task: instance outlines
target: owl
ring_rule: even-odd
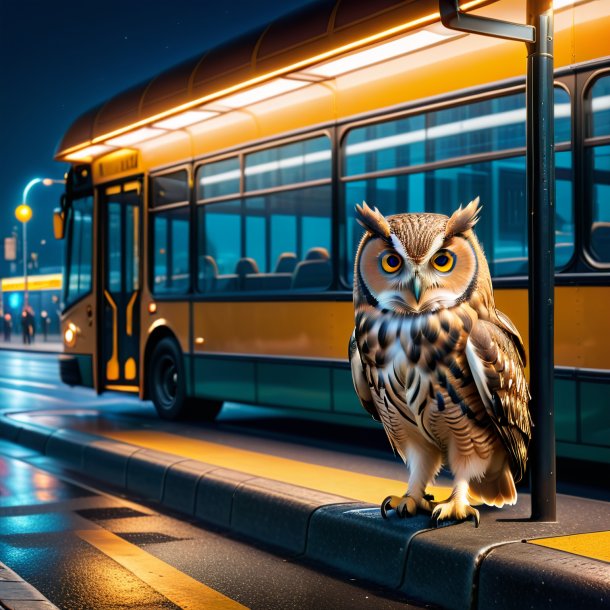
[[[382,424],[392,446],[409,468],[409,485],[404,497],[389,496],[380,504],[383,517],[392,509],[401,517],[412,516],[419,511],[430,512],[434,522],[473,519],[477,528],[480,521],[479,511],[471,505],[483,504],[500,507],[517,502],[515,485],[524,473],[532,425],[528,407],[529,393],[524,371],[525,353],[521,336],[509,318],[495,307],[488,264],[473,229],[481,210],[478,198],[448,216],[432,213],[385,216],[365,203],[356,207],[359,222],[366,231],[356,252],[354,280],[355,328],[348,346],[354,386],[364,408]],[[425,491],[445,463],[451,469],[455,482],[450,497],[438,503]]]

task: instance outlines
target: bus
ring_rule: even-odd
[[[274,406],[362,423],[367,416],[355,396],[347,360],[347,345],[353,326],[352,284],[354,254],[363,230],[354,221],[354,204],[366,201],[387,215],[407,211],[448,213],[479,195],[485,209],[476,230],[490,264],[498,307],[514,321],[528,343],[525,82],[526,52],[523,44],[447,30],[441,26],[436,1],[321,1],[181,64],[104,102],[75,120],[57,149],[56,160],[71,163],[64,196],[54,219],[57,237],[66,237],[66,262],[61,323],[65,349],[59,365],[64,383],[135,393],[153,401],[161,418],[174,419],[195,411],[200,418],[214,419],[224,401]],[[557,454],[572,458],[610,462],[610,134],[610,2],[560,0],[555,11],[556,308],[555,361]],[[523,23],[526,0],[472,1],[461,8],[486,16]]]

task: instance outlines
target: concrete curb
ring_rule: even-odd
[[[32,344],[30,347],[19,343],[8,343],[0,341],[0,350],[20,352],[22,353],[27,352],[39,354],[59,354],[63,352],[63,343],[59,342],[49,342],[47,343],[43,342]]]
[[[57,430],[18,421],[3,413],[0,417],[0,436],[59,460],[66,467],[186,515],[223,528],[346,573],[404,593],[407,598],[452,609],[546,607],[573,610],[576,599],[586,602],[586,608],[602,608],[610,602],[610,564],[523,542],[527,539],[604,530],[608,527],[608,503],[586,501],[560,496],[559,511],[560,523],[531,523],[524,520],[523,508],[481,509],[482,525],[476,530],[471,522],[432,529],[427,515],[405,520],[381,518],[378,507],[336,496],[172,455],[69,430]]]
[[[58,610],[58,608],[54,605],[34,587],[25,581],[17,574],[12,570],[0,562],[0,608],[5,608],[8,610]]]

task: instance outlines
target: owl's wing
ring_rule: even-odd
[[[466,355],[472,374],[486,410],[493,422],[508,452],[512,471],[516,482],[522,478],[526,466],[528,442],[531,437],[531,420],[528,407],[529,394],[520,350],[513,337],[513,332],[487,321],[478,320],[473,327],[466,345]]]
[[[375,420],[380,421],[380,417],[372,397],[371,390],[364,371],[363,366],[354,331],[349,342],[348,354],[352,372],[352,376],[354,387],[363,407]]]
[[[524,366],[527,364],[525,349],[522,338],[518,330],[508,316],[496,308],[495,312],[497,316],[497,325],[498,325],[510,334],[514,344],[518,351]]]

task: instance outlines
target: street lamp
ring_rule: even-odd
[[[22,223],[23,235],[22,241],[23,247],[23,257],[24,279],[24,310],[28,305],[28,286],[27,263],[27,224],[32,216],[32,210],[25,202],[16,208],[15,213],[16,218]]]
[[[47,178],[34,178],[26,186],[23,192],[23,203],[18,206],[15,210],[15,215],[18,221],[22,223],[23,237],[23,257],[24,279],[24,308],[28,306],[29,302],[28,283],[27,256],[27,224],[32,216],[32,209],[27,204],[27,197],[29,192],[34,185],[41,183],[45,186],[50,186],[54,184],[62,184],[66,181]]]

